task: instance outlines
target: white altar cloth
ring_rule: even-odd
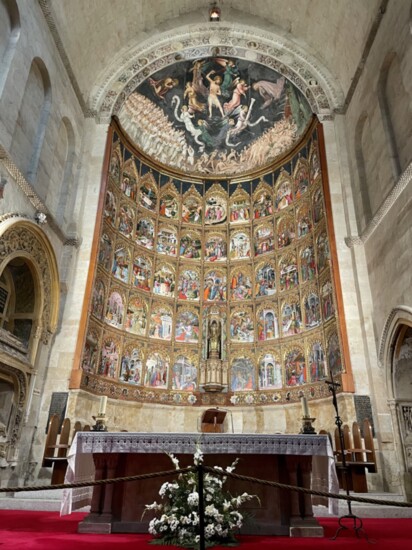
[[[338,493],[339,487],[332,448],[327,435],[235,434],[199,433],[181,433],[77,432],[68,455],[68,466],[64,483],[71,483],[83,481],[93,481],[95,473],[93,458],[93,453],[153,453],[194,454],[198,446],[204,454],[235,454],[239,455],[256,454],[270,454],[312,456],[312,489]],[[91,503],[92,487],[64,490],[61,508],[61,515],[66,515]],[[338,499],[328,499],[329,513],[338,515]],[[322,502],[318,497],[314,497],[315,504],[326,504],[326,500]],[[256,472],[257,479],[260,473]]]

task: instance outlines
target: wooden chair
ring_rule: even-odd
[[[67,453],[70,446],[69,444],[70,430],[70,419],[66,418],[63,423],[59,437],[59,429],[60,419],[58,415],[53,415],[50,420],[45,445],[42,463],[43,467],[53,467],[51,482],[52,485],[64,483],[64,479],[67,467]]]
[[[368,488],[367,483],[366,470],[374,474],[377,470],[372,431],[369,420],[365,420],[363,424],[364,440],[362,441],[360,430],[357,422],[353,422],[352,429],[352,439],[347,425],[343,426],[344,444],[344,448],[347,470],[347,475],[345,476],[342,469],[342,454],[340,450],[340,443],[337,428],[335,432],[335,444],[336,448],[335,453],[337,470],[340,487],[346,489],[345,478],[347,481],[348,489],[356,493],[368,493]]]
[[[208,409],[202,414],[201,421],[201,432],[218,433],[224,433],[224,422],[226,415],[226,411],[221,410],[217,408],[215,409]]]
[[[91,431],[91,429],[90,425],[86,424],[83,428],[82,431]]]
[[[72,438],[71,442],[73,442],[75,436],[78,431],[82,431],[82,425],[80,421],[76,421],[74,425],[73,434],[72,433]]]

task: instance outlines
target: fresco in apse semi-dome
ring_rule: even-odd
[[[150,76],[129,95],[119,111],[119,120],[131,138],[147,155],[155,157],[160,163],[183,171],[190,174],[238,175],[247,173],[271,162],[293,147],[302,136],[312,115],[310,107],[305,97],[288,79],[271,69],[260,64],[230,57],[212,57],[179,62],[164,68]]]

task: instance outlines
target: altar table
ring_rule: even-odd
[[[338,485],[332,449],[327,435],[280,435],[192,433],[126,433],[78,432],[69,453],[66,483],[89,480],[122,477],[170,470],[174,467],[167,453],[173,454],[179,458],[181,467],[193,465],[193,456],[198,446],[203,453],[205,465],[226,467],[239,457],[236,473],[261,479],[338,493]],[[61,514],[66,514],[87,504],[91,505],[90,512],[79,525],[79,533],[146,532],[152,515],[148,513],[142,518],[145,505],[160,500],[158,492],[163,482],[172,480],[168,477],[96,486],[92,488],[68,490],[64,491]],[[313,513],[311,496],[305,494],[232,479],[225,485],[230,492],[235,495],[245,492],[258,495],[261,504],[255,498],[244,506],[254,520],[242,527],[242,534],[253,534],[293,536],[323,536],[323,529],[318,523]],[[329,499],[329,511],[336,514],[336,499]],[[316,503],[321,504],[318,497]]]

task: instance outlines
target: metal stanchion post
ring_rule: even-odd
[[[199,502],[198,506],[199,520],[199,533],[200,537],[199,544],[199,550],[205,550],[205,541],[204,510],[204,472],[203,467],[200,463],[198,466],[197,464],[198,480],[198,486]]]
[[[347,496],[350,496],[349,484],[348,467],[346,459],[344,437],[342,429],[342,420],[339,414],[338,403],[337,404],[336,389],[342,385],[334,381],[332,371],[330,371],[330,376],[331,380],[326,380],[325,383],[328,384],[329,390],[332,394],[332,400],[336,415],[335,423],[338,429],[340,449],[342,460],[342,465],[341,467]],[[368,537],[363,528],[363,524],[362,519],[352,513],[352,504],[350,500],[347,501],[348,509],[348,513],[340,517],[338,521],[339,527],[331,540],[336,540],[339,534],[343,530],[348,530],[351,528],[344,524],[345,519],[352,523],[355,534],[359,539],[362,532],[368,542],[373,543]]]

